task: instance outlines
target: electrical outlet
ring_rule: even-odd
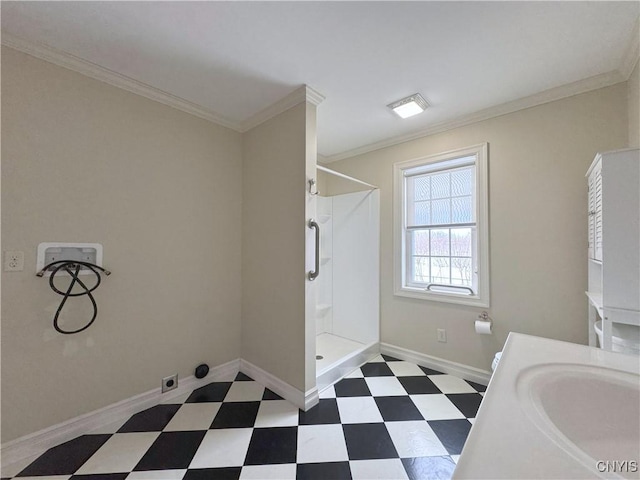
[[[4,251],[4,271],[24,271],[24,252],[20,251]]]
[[[440,342],[445,343],[447,342],[446,335],[446,330],[444,329],[437,329],[437,341]]]
[[[162,379],[162,393],[175,389],[178,385],[178,374],[173,374],[173,375],[166,377]]]

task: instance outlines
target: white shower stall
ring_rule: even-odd
[[[320,272],[317,278],[316,331],[316,378],[318,390],[325,388],[377,354],[379,347],[379,192],[374,186],[370,190],[332,196],[317,196],[317,221],[320,231]],[[331,174],[335,172],[321,168]]]

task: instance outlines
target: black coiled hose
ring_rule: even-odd
[[[64,296],[54,316],[53,323],[55,330],[62,334],[75,334],[86,330],[96,319],[98,310],[96,302],[92,294],[93,291],[97,289],[101,282],[101,277],[100,272],[110,276],[110,272],[99,266],[88,262],[68,260],[59,260],[51,263],[44,267],[36,276],[42,277],[46,271],[50,271],[49,284],[52,290],[58,294]],[[66,302],[69,297],[79,297],[87,294],[93,306],[93,315],[90,321],[81,328],[74,330],[64,330],[60,327],[58,322],[59,316]],[[59,290],[54,283],[56,274],[61,271],[66,272],[72,279],[66,291]],[[93,272],[96,277],[96,283],[89,289],[79,277],[79,273],[83,267]],[[83,291],[76,293],[71,293],[76,284],[83,288]]]

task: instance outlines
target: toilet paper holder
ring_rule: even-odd
[[[474,329],[477,334],[485,334],[492,335],[492,321],[487,312],[483,311],[478,317],[478,319],[474,323]]]

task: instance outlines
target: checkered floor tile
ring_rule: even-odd
[[[483,386],[381,354],[320,394],[320,403],[308,412],[303,412],[242,373],[232,382],[215,382],[195,390],[182,402],[161,404],[137,414],[115,426],[102,428],[99,433],[82,436],[49,450],[17,474],[16,479],[99,480],[297,479],[437,479],[450,478],[482,399]]]

